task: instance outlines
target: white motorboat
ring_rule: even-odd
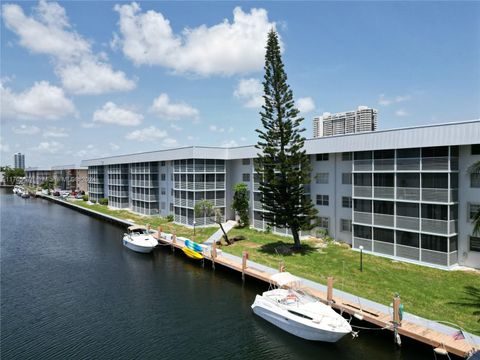
[[[285,331],[307,340],[329,342],[335,342],[339,340],[344,336],[352,332],[351,326],[341,315],[337,313],[329,306],[321,302],[316,298],[306,293],[300,289],[300,279],[287,272],[284,272],[273,275],[270,280],[275,283],[277,287],[265,292],[261,295],[257,295],[254,302],[251,307],[254,313]]]
[[[141,253],[149,253],[158,245],[158,241],[153,236],[153,231],[150,230],[143,226],[134,225],[128,228],[128,233],[125,233],[123,239],[123,245],[132,250]]]

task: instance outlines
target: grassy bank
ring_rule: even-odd
[[[359,269],[360,257],[358,252],[352,251],[349,247],[331,244],[323,248],[319,241],[304,241],[303,252],[291,254],[292,239],[249,229],[231,229],[229,236],[243,235],[247,238],[227,247],[223,246],[223,251],[241,256],[243,250],[248,250],[250,260],[278,269],[281,260],[285,263],[287,271],[326,285],[326,276],[333,276],[335,280],[335,288],[387,305],[391,303],[394,293],[399,292],[406,311],[433,320],[443,320],[458,324],[472,333],[480,334],[480,314],[472,314],[480,309],[480,274],[466,271],[444,271],[391,260],[375,256],[363,254],[363,273]]]
[[[106,206],[95,204],[91,205],[84,201],[80,200],[68,200],[76,205],[118,218],[131,221],[139,225],[151,224],[152,229],[157,229],[158,226],[161,226],[165,232],[174,232],[179,236],[186,237],[192,239],[194,238],[193,233],[193,229],[170,222],[165,218],[157,216],[144,216],[125,210],[114,210],[110,209]],[[203,242],[209,238],[219,228],[213,227],[205,227],[199,228],[198,226],[195,230],[195,241],[199,242]]]

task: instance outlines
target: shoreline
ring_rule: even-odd
[[[403,316],[402,326],[398,327],[398,333],[409,338],[430,346],[442,348],[455,355],[466,357],[469,350],[480,343],[480,336],[465,332],[467,335],[465,340],[453,340],[452,336],[458,329],[405,312]],[[391,322],[391,307],[333,288],[335,303],[331,306],[340,311],[344,311],[353,316],[361,312],[363,320],[378,328],[382,328]],[[271,276],[279,270],[248,260],[243,265],[241,257],[224,252],[216,257],[212,257],[208,250],[203,256],[214,266],[218,264],[241,273],[244,280],[247,275],[268,284]],[[37,196],[88,215],[114,223],[118,225],[127,227],[135,223],[80,206],[68,201],[37,193]],[[303,284],[307,285],[314,294],[324,301],[327,297],[328,287],[300,276]],[[170,245],[179,249],[183,246],[181,240],[174,243],[168,240],[157,237],[164,245]],[[413,332],[407,329],[410,324],[414,327],[422,329]],[[393,331],[391,324],[387,330]]]

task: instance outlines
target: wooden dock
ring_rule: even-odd
[[[449,335],[405,320],[401,321],[399,325],[395,326],[392,315],[380,312],[347,300],[337,296],[333,296],[330,303],[333,308],[351,315],[361,315],[362,320],[367,322],[379,328],[383,328],[392,332],[396,330],[399,334],[431,346],[433,349],[437,348],[460,357],[466,357],[475,349],[473,344],[471,344],[465,339],[454,340],[453,333]],[[242,279],[246,276],[252,277],[267,283],[271,283],[271,273],[265,272],[253,267],[248,267],[248,261],[245,257],[236,261],[230,257],[223,256],[219,250],[217,255],[212,256],[215,251],[203,251],[204,258],[216,265],[220,265],[231,269],[237,271],[242,274]],[[326,293],[310,287],[304,286],[304,289],[324,302],[328,304],[328,297]],[[184,246],[182,241],[172,241],[159,237],[157,232],[155,236],[160,243],[169,244],[173,247],[180,249]]]

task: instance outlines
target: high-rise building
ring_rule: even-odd
[[[14,168],[26,169],[25,168],[25,155],[20,153],[15,153],[14,156]]]
[[[332,114],[326,112],[321,116],[313,118],[313,137],[316,138],[326,136],[339,135],[362,132],[375,131],[377,128],[377,120],[378,110],[364,106],[359,106],[357,110]]]

